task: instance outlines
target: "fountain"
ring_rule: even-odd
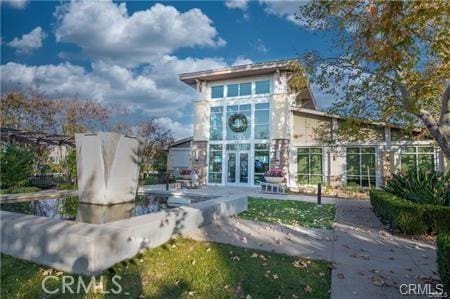
[[[116,204],[134,201],[135,200],[138,183],[140,155],[142,151],[142,143],[138,138],[130,137],[115,133],[105,133],[101,132],[97,134],[75,134],[77,161],[78,189],[78,195],[80,203],[85,203],[105,205]]]

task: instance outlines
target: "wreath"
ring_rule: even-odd
[[[248,122],[247,118],[244,114],[238,113],[231,115],[228,120],[230,129],[234,132],[237,133],[245,132],[248,126]]]

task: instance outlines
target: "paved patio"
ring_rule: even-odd
[[[432,282],[438,279],[436,264],[436,253],[434,244],[391,235],[373,213],[369,200],[355,200],[326,198],[323,203],[336,203],[336,218],[335,229],[331,231],[296,227],[289,227],[233,218],[223,219],[213,224],[199,229],[189,235],[192,239],[201,240],[207,240],[231,244],[243,247],[277,252],[294,256],[310,257],[314,259],[323,259],[333,262],[331,296],[333,298],[405,298],[399,291],[400,284],[424,284]],[[300,200],[305,201],[315,201],[314,197],[305,196],[261,194],[250,188],[237,188],[207,187],[200,192],[228,193],[233,194],[237,192],[259,197]]]

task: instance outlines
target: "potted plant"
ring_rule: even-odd
[[[272,168],[265,172],[264,175],[265,180],[269,183],[273,183],[277,184],[282,182],[284,179],[284,175],[285,175],[282,169],[278,168]]]
[[[180,174],[181,178],[186,180],[190,180],[191,176],[190,177],[191,171],[192,170],[186,169],[182,169],[180,172]]]

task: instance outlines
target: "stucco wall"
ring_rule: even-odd
[[[331,139],[331,118],[327,117],[311,115],[300,113],[295,112],[293,115],[293,129],[291,141],[292,145],[296,146],[300,146],[318,144],[323,144],[322,139]]]
[[[271,139],[283,139],[288,138],[289,118],[289,104],[287,94],[273,94],[271,101],[271,118],[270,116],[271,124]]]

